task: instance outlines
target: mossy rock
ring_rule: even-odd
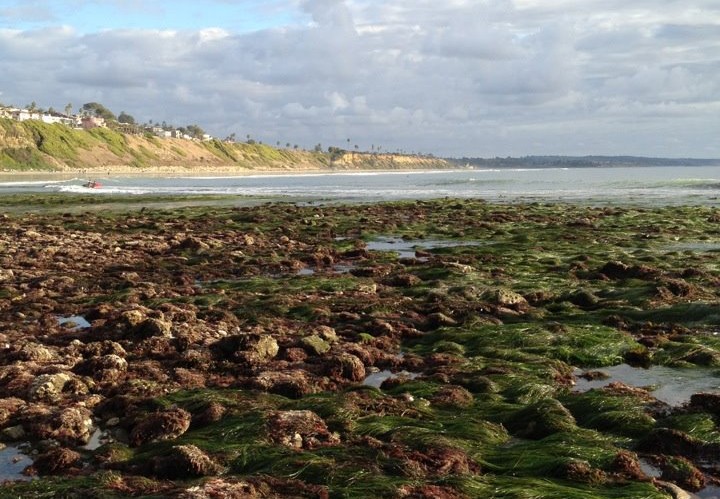
[[[317,355],[321,355],[328,352],[331,348],[330,344],[315,334],[304,338],[301,341],[303,347],[311,353]]]
[[[566,432],[571,431],[577,428],[575,420],[570,411],[566,408],[557,400],[548,398],[539,401],[520,410],[508,418],[504,423],[510,432],[519,437],[531,439],[541,439],[558,432]]]

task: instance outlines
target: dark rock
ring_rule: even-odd
[[[54,374],[44,374],[35,378],[28,391],[28,399],[36,401],[55,402],[59,400],[65,387],[71,381],[72,376],[65,373],[58,373]]]
[[[363,248],[356,248],[358,249],[349,250],[342,253],[341,256],[346,259],[366,259],[369,257],[369,253],[367,249]]]
[[[221,478],[212,478],[183,492],[178,495],[178,499],[260,499],[268,496],[261,492],[253,485],[244,481],[237,481]]]
[[[680,297],[687,297],[693,294],[694,290],[693,286],[692,286],[683,279],[664,279],[660,281],[658,291],[661,287],[669,291],[673,296]]]
[[[647,481],[650,479],[643,470],[636,454],[626,450],[622,450],[618,452],[609,466],[609,471],[620,478],[632,480]]]
[[[4,398],[0,399],[0,427],[4,426],[20,409],[26,405],[26,402],[18,398],[10,397],[12,398]]]
[[[188,411],[178,408],[174,408],[164,411],[155,413],[148,416],[137,424],[132,430],[130,437],[130,444],[135,447],[151,442],[162,440],[169,440],[174,439],[186,432],[190,426],[192,417]]]
[[[559,465],[555,472],[555,476],[572,481],[594,485],[603,484],[606,480],[606,474],[600,469],[592,467],[587,461],[578,459],[571,459]]]
[[[166,321],[156,318],[149,318],[144,320],[135,327],[133,331],[134,334],[142,338],[160,337],[169,338],[172,336],[172,322]]]
[[[457,321],[445,314],[440,312],[436,312],[431,314],[427,316],[427,324],[428,328],[433,329],[450,326],[450,327],[458,325]]]
[[[65,474],[73,472],[78,472],[82,466],[82,459],[79,453],[67,448],[55,448],[38,456],[34,461],[32,467],[41,475],[46,475]]]
[[[321,355],[327,353],[331,348],[328,342],[316,335],[313,335],[302,338],[300,342],[309,354],[314,355]]]
[[[693,351],[681,359],[690,363],[702,366],[720,366],[720,353],[710,348],[700,347]]]
[[[664,428],[656,428],[638,443],[637,450],[641,452],[687,457],[692,459],[709,455],[720,450],[720,445],[716,444],[707,444],[679,430]]]
[[[344,354],[335,355],[331,357],[324,362],[326,374],[332,378],[339,380],[347,380],[357,382],[364,380],[366,376],[366,370],[362,361],[356,356],[351,354],[343,353]]]
[[[176,479],[190,477],[199,477],[216,475],[221,472],[222,468],[212,459],[200,449],[193,445],[179,445],[171,448],[170,452],[166,455],[154,458],[153,463],[154,473],[159,477],[171,479]]]
[[[638,266],[639,265],[630,266],[618,261],[609,261],[600,270],[601,273],[606,276],[613,279],[627,279],[631,278],[644,279],[653,279],[659,275],[659,271],[650,267],[642,265]]]
[[[311,449],[323,446],[340,444],[340,440],[338,435],[330,433],[324,421],[316,414],[308,410],[296,410],[292,411],[274,411],[269,414],[266,424],[267,437],[273,442],[294,449]]]
[[[524,313],[526,312],[531,308],[528,302],[522,295],[506,289],[496,289],[483,293],[482,297],[490,301],[499,307],[511,310],[520,313]]]
[[[590,371],[586,371],[582,373],[579,377],[590,381],[595,380],[604,380],[610,377],[606,372],[595,370]]]
[[[577,290],[570,294],[568,298],[568,301],[582,308],[591,308],[597,306],[600,300],[596,295],[591,292],[587,290]]]
[[[89,442],[93,428],[93,423],[90,411],[84,407],[70,407],[62,409],[55,410],[46,415],[35,418],[30,425],[31,429],[31,434],[35,437],[41,439],[57,439],[61,444],[72,445],[84,445]]]
[[[223,405],[215,401],[211,401],[205,409],[197,415],[193,417],[192,421],[193,425],[197,425],[202,426],[219,422],[223,418],[227,411],[227,410]]]
[[[459,386],[450,385],[441,387],[433,396],[431,399],[431,403],[438,406],[445,407],[467,408],[473,404],[474,398],[472,394],[466,389]]]
[[[276,357],[278,353],[279,349],[278,343],[272,336],[255,333],[250,333],[246,334],[234,335],[223,338],[212,345],[212,349],[217,358],[239,361],[253,364],[266,362]]]
[[[712,413],[713,415],[720,416],[720,394],[716,393],[696,393],[691,396],[689,404],[689,408],[692,410]]]
[[[124,358],[114,354],[109,354],[91,358],[77,365],[73,370],[76,374],[90,375],[97,379],[106,377],[102,372],[112,370],[112,376],[116,376],[127,371],[128,363]]]
[[[97,342],[92,342],[83,346],[82,351],[84,357],[87,358],[99,357],[107,355],[115,355],[124,358],[127,354],[124,348],[119,343],[108,340]]]
[[[303,349],[298,347],[292,347],[285,350],[282,356],[287,361],[295,363],[299,362],[303,362],[307,360],[308,356],[307,352]]]
[[[460,492],[460,491],[449,486],[435,485],[418,485],[414,486],[410,485],[404,485],[399,489],[398,496],[403,499],[467,499],[469,496]]]
[[[388,277],[387,279],[383,280],[383,284],[394,287],[410,287],[415,286],[421,283],[423,281],[418,277],[411,274],[398,274]]]
[[[465,388],[474,393],[497,393],[500,389],[496,383],[486,376],[481,375],[463,374],[457,374],[452,377],[452,382]]]
[[[252,386],[257,389],[285,396],[289,398],[297,399],[316,391],[311,384],[305,371],[301,370],[286,371],[288,372],[267,371],[260,373],[253,379]]]
[[[662,472],[661,479],[675,483],[684,489],[693,492],[701,491],[706,485],[705,475],[691,462],[687,459],[683,457],[670,457],[664,459],[661,464]]]

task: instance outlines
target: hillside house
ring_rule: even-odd
[[[81,127],[86,130],[101,127],[106,127],[106,123],[104,118],[95,116],[86,115],[81,118]]]
[[[36,111],[32,111],[25,109],[11,109],[11,118],[17,121],[36,120],[41,120],[41,113]]]
[[[42,114],[41,119],[43,122],[51,124],[61,124],[69,126],[75,126],[76,122],[76,119],[70,116],[55,112],[51,113],[46,113]]]

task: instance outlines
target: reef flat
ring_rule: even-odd
[[[478,200],[444,200],[319,206],[274,202],[253,206],[172,206],[116,202],[111,209],[84,210],[83,198],[50,199],[47,210],[21,211],[30,197],[4,200],[0,213],[0,421],[2,497],[213,497],[582,498],[662,498],[715,487],[720,477],[720,335],[720,211],[712,207],[633,208],[542,204],[491,204]],[[688,377],[686,396],[659,396],[667,372]]]

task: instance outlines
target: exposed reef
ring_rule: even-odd
[[[627,370],[657,366],[715,376],[720,364],[719,266],[716,251],[674,249],[679,243],[720,241],[719,212],[713,208],[598,208],[553,204],[489,204],[479,200],[445,200],[352,205],[303,206],[280,202],[251,207],[125,208],[88,213],[75,210],[75,198],[66,197],[61,211],[0,213],[0,439],[32,463],[2,486],[1,497],[363,497],[442,498],[472,497],[661,498],[714,486],[720,477],[720,391],[704,390],[677,404],[655,397],[656,386],[636,386],[619,371],[603,374],[603,368],[627,363]],[[612,375],[603,386],[577,389],[579,379],[589,384]]]

